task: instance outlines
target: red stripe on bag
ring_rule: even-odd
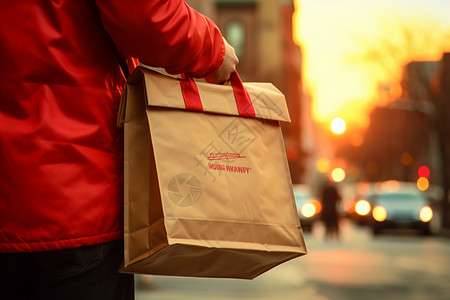
[[[240,78],[237,72],[233,72],[230,78],[231,86],[232,86],[236,101],[238,110],[240,116],[249,117],[255,117],[255,111],[251,99]]]
[[[233,72],[230,78],[230,82],[232,87],[236,102],[238,111],[240,116],[246,117],[250,117],[255,118],[256,116],[254,108],[251,99],[240,78],[237,72]],[[181,74],[181,78],[180,83],[181,89],[185,104],[186,109],[191,110],[199,111],[203,111],[203,107],[198,89],[196,84],[194,80],[188,76],[185,76],[185,74]]]
[[[185,104],[186,109],[191,110],[199,111],[203,111],[203,107],[197,86],[193,79],[188,76],[185,76],[185,74],[181,74],[182,79],[180,81],[181,89],[183,96]]]

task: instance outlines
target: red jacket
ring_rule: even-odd
[[[123,234],[123,171],[122,132],[115,126],[121,92],[124,82],[113,43],[122,55],[138,58],[146,64],[163,68],[172,73],[190,73],[196,77],[203,77],[217,70],[222,63],[225,50],[221,34],[212,21],[194,11],[181,0],[62,0],[58,1],[40,0],[28,0],[14,1],[0,0],[0,252],[24,252],[54,250],[101,243],[121,238]]]

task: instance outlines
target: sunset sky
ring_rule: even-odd
[[[342,117],[350,126],[363,127],[367,125],[369,109],[381,101],[378,92],[380,83],[389,87],[392,95],[398,94],[400,90],[398,84],[402,62],[391,63],[387,58],[390,54],[386,50],[386,40],[397,45],[413,60],[440,60],[443,51],[450,51],[450,0],[379,0],[375,1],[355,0],[295,0],[294,30],[295,40],[302,46],[303,60],[304,89],[312,98],[313,118],[320,122],[329,122],[336,116]],[[400,29],[405,27],[417,34],[409,39],[414,44],[404,51],[405,36]],[[385,62],[369,61],[366,55],[371,49],[383,54]]]

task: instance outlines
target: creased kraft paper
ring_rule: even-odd
[[[122,272],[182,276],[211,277],[253,278],[281,263],[307,253],[296,207],[279,121],[290,121],[283,95],[272,84],[254,83],[245,83],[256,113],[256,118],[239,117],[231,87],[198,82],[197,85],[203,106],[204,112],[186,110],[178,79],[165,76],[143,68],[138,68],[129,79],[123,95],[120,122],[124,122],[125,134],[125,256]]]

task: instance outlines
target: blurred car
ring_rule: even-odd
[[[429,205],[429,202],[425,195],[419,193],[395,192],[387,192],[374,195],[371,212],[371,226],[374,234],[379,234],[382,230],[389,229],[413,229],[418,230],[425,234],[429,234],[429,223],[433,217],[433,212]]]
[[[307,232],[311,232],[314,223],[319,219],[319,215],[321,211],[322,207],[320,202],[313,196],[310,189],[305,185],[297,184],[293,186],[295,199],[296,204],[298,213],[303,231]]]

